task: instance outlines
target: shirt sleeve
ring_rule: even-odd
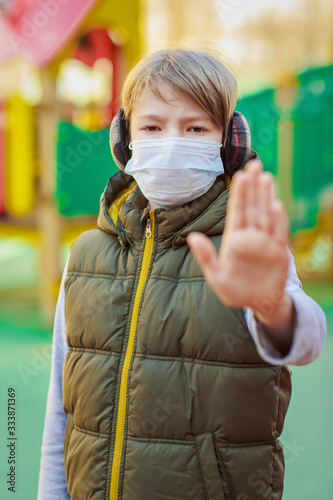
[[[303,291],[301,283],[297,275],[293,256],[289,250],[289,265],[288,276],[285,287],[285,291],[289,294],[294,304],[296,315],[292,344],[289,352],[286,356],[282,357],[278,350],[274,348],[267,334],[259,320],[255,316],[251,308],[244,308],[244,315],[248,328],[256,346],[258,352],[262,359],[270,364],[281,365],[286,364],[299,366],[308,364],[315,360],[321,353],[326,339],[327,325],[325,314],[318,304]]]
[[[42,444],[41,451],[41,458],[39,475],[38,496],[37,500],[71,500],[67,490],[64,466],[64,439],[67,416],[63,408],[62,393],[62,386],[64,362],[68,348],[66,338],[65,315],[64,305],[65,293],[64,283],[67,272],[68,258],[67,260],[62,279],[56,310],[53,333],[52,358],[50,380],[48,392]]]

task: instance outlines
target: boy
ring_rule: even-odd
[[[322,350],[326,332],[325,316],[319,306],[302,291],[287,244],[287,224],[282,205],[274,197],[272,176],[262,173],[259,160],[246,163],[257,155],[250,149],[246,121],[234,111],[238,89],[233,75],[222,62],[207,53],[182,50],[160,51],[142,60],[127,77],[122,94],[123,110],[115,117],[111,129],[111,150],[121,171],[111,178],[102,197],[97,229],[82,234],[72,246],[62,281],[55,322],[53,357],[42,451],[38,499],[195,499],[245,500],[263,498],[282,499],[284,468],[283,450],[279,440],[291,394],[290,371],[286,364],[303,365],[316,359]]]

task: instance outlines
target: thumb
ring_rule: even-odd
[[[201,233],[197,232],[191,232],[187,237],[187,242],[190,249],[194,257],[201,269],[206,279],[210,282],[214,282],[214,277],[216,277],[219,272],[219,266],[218,255],[215,247],[209,238],[205,235]]]

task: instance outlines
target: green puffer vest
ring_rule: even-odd
[[[121,171],[110,179],[101,200],[98,228],[84,233],[72,244],[65,287],[65,309],[68,350],[63,373],[63,405],[68,416],[64,441],[65,467],[68,491],[73,500],[185,500],[233,500],[282,499],[284,464],[283,450],[279,439],[292,393],[289,367],[269,365],[260,358],[246,325],[242,310],[223,306],[207,285],[186,243],[186,236],[193,230],[205,232],[219,249],[223,230],[228,193],[222,174],[206,194],[188,204],[169,210],[146,208],[147,201],[131,178]]]

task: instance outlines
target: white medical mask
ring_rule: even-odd
[[[224,172],[220,151],[221,144],[214,141],[200,140],[175,137],[170,138],[139,140],[134,141],[128,146],[133,150],[132,158],[126,163],[125,172],[134,177],[145,197],[161,208],[170,208],[184,204],[202,195],[209,190],[215,181],[216,177]]]

